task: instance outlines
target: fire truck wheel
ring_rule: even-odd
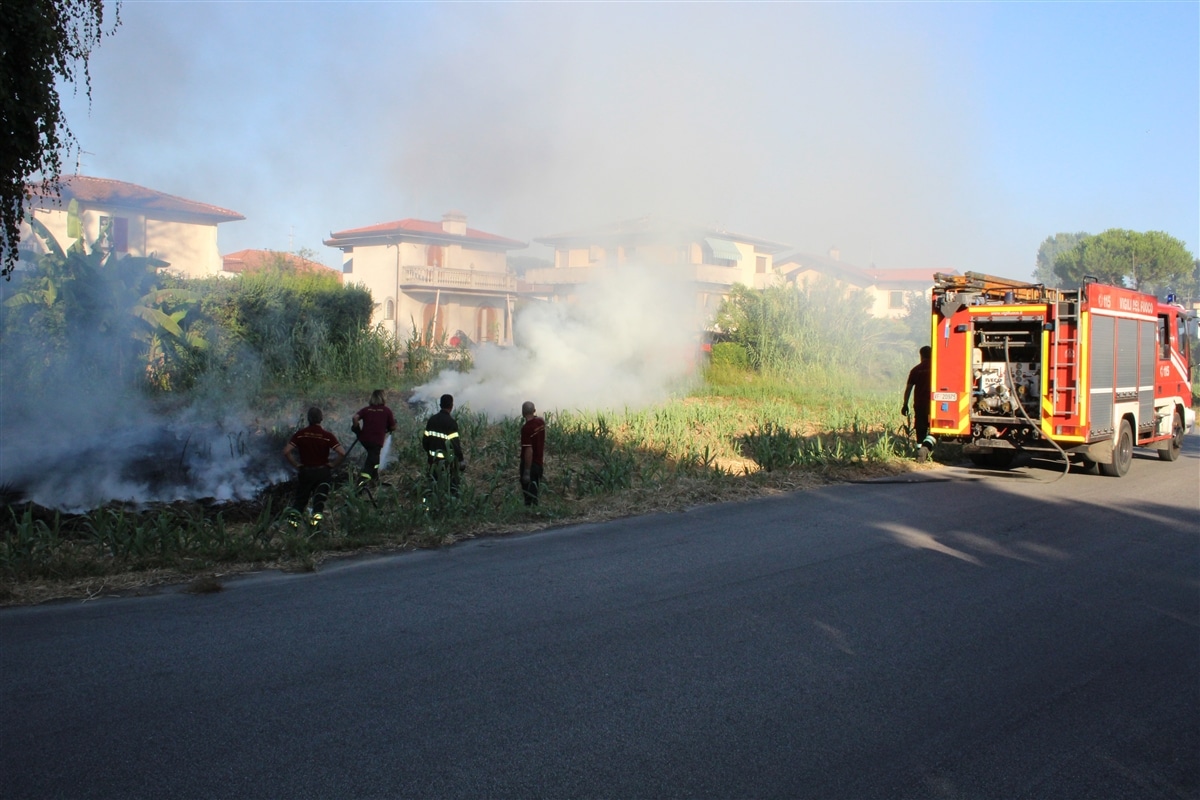
[[[1133,441],[1132,430],[1128,420],[1122,419],[1117,440],[1113,449],[1112,462],[1108,464],[1100,464],[1101,473],[1111,477],[1122,477],[1128,473],[1133,458]]]
[[[994,450],[990,455],[988,461],[988,465],[992,468],[1000,470],[1007,470],[1012,468],[1014,462],[1017,454],[1015,450]]]
[[[1182,448],[1184,435],[1184,426],[1181,412],[1177,411],[1174,416],[1173,436],[1165,448],[1158,450],[1158,455],[1161,460],[1168,461],[1176,461],[1179,457]]]
[[[1016,451],[1010,450],[992,450],[991,452],[981,453],[973,453],[968,456],[974,465],[990,469],[1007,470],[1011,468],[1016,456]]]

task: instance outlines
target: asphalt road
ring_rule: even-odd
[[[1200,459],[1193,435],[1180,462],[1168,465],[1142,452],[1124,480],[1030,468],[1000,474],[960,469],[937,471],[936,480],[834,486],[764,500],[474,542],[446,549],[340,562],[311,575],[262,574],[231,580],[221,594],[194,596],[171,590],[149,597],[64,603],[0,611],[0,798],[261,798],[428,797],[495,798],[1194,798],[1200,796]]]

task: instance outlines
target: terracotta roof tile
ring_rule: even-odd
[[[951,274],[958,274],[953,270],[925,268],[909,269],[897,269],[863,268],[826,256],[801,253],[793,253],[774,261],[787,275],[807,269],[821,272],[844,281],[864,286],[887,284],[933,284],[935,272],[947,272]]]
[[[332,273],[340,276],[341,272],[323,264],[289,253],[268,250],[252,249],[245,249],[223,256],[223,271],[234,273],[249,273],[261,271],[277,258],[282,257],[289,268],[298,272],[315,273]]]
[[[527,243],[471,228],[466,228],[466,235],[450,233],[444,230],[442,223],[438,222],[407,218],[405,219],[345,230],[331,233],[325,244],[333,247],[353,245],[354,241],[376,237],[394,237],[403,239],[406,233],[421,238],[431,237],[452,240],[462,240],[502,247],[508,249],[527,248]]]
[[[213,205],[190,200],[122,181],[77,175],[72,175],[61,178],[61,196],[64,201],[75,199],[82,203],[106,204],[152,211],[165,211],[195,215],[219,222],[241,220],[246,218],[237,212]],[[39,187],[34,186],[35,195]]]
[[[917,268],[919,269],[872,269],[863,271],[878,283],[925,283],[932,285],[934,281],[934,274],[938,272],[956,274],[954,270]]]
[[[700,224],[664,216],[650,215],[633,219],[623,220],[593,228],[534,238],[535,242],[558,248],[616,242],[654,241],[687,241],[710,237],[719,238],[752,245],[759,251],[770,253],[779,253],[789,249],[788,245],[729,231],[720,226]]]

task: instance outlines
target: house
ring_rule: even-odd
[[[877,318],[895,318],[907,316],[911,304],[919,299],[931,300],[935,272],[956,274],[954,270],[942,269],[880,269],[873,267],[864,269],[841,261],[839,252],[835,247],[825,256],[797,253],[781,256],[776,263],[787,281],[801,288],[811,287],[821,280],[830,281],[846,288],[865,292],[871,301],[870,314]]]
[[[369,290],[377,303],[372,323],[381,324],[399,340],[407,340],[415,329],[422,341],[431,333],[434,343],[464,336],[474,342],[512,343],[512,319],[518,283],[507,267],[506,252],[527,247],[527,243],[469,228],[464,214],[452,210],[444,215],[441,222],[406,219],[331,233],[323,244],[343,251],[343,282],[357,284]]]
[[[718,227],[693,224],[656,217],[642,217],[593,229],[536,238],[536,242],[554,248],[554,267],[526,270],[524,292],[539,299],[561,302],[572,301],[579,285],[595,278],[601,270],[627,264],[685,266],[696,284],[698,305],[714,313],[735,283],[761,289],[782,281],[775,269],[774,256],[788,249],[786,245],[728,231]]]
[[[181,276],[195,278],[212,276],[222,272],[223,265],[218,246],[218,224],[245,219],[241,214],[216,206],[179,197],[118,180],[73,175],[61,178],[61,197],[34,195],[26,208],[26,214],[44,224],[63,248],[81,236],[89,246],[96,244],[119,254],[155,257],[168,262],[170,271]],[[27,259],[45,251],[44,245],[32,232],[31,226],[26,221],[22,226],[22,258]]]
[[[342,281],[343,273],[327,266],[295,254],[268,250],[247,249],[224,255],[223,260],[223,272],[230,275],[254,273],[273,267],[281,267],[299,273],[329,274]]]

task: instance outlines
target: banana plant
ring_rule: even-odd
[[[180,288],[163,287],[159,271],[169,263],[153,257],[119,256],[94,245],[90,248],[79,238],[65,251],[45,225],[34,218],[30,223],[36,235],[45,243],[47,252],[40,256],[37,267],[26,276],[22,289],[8,298],[4,305],[15,309],[26,307],[28,313],[41,318],[40,324],[45,328],[50,321],[64,332],[68,341],[80,345],[92,342],[97,335],[112,337],[112,346],[104,351],[116,359],[116,374],[125,378],[129,365],[140,361],[155,385],[163,386],[160,376],[168,372],[172,363],[191,350],[204,349],[208,342],[185,326],[190,310],[198,301],[194,294]]]

